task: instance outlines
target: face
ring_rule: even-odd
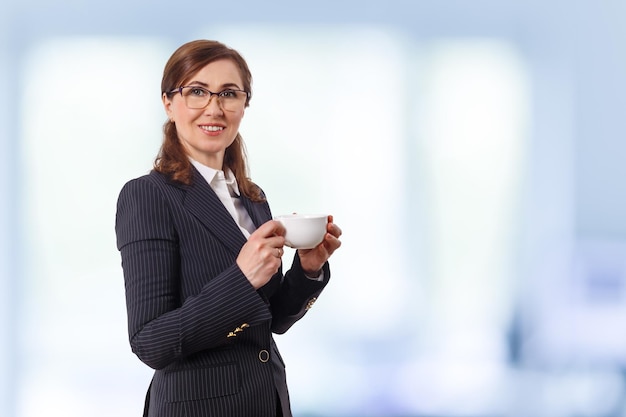
[[[238,132],[240,124],[244,114],[244,105],[240,110],[232,111],[226,111],[221,108],[216,96],[212,97],[208,105],[203,109],[191,109],[186,106],[184,98],[177,92],[170,99],[164,93],[163,101],[167,116],[175,123],[179,139],[190,157],[205,165],[218,170],[222,170],[225,151],[233,142]],[[185,85],[195,85],[203,87],[213,92],[219,92],[227,88],[236,89],[243,89],[243,83],[237,66],[233,61],[225,59],[209,63],[191,78]]]

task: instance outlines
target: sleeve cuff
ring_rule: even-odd
[[[305,276],[309,279],[315,281],[322,282],[324,279],[325,274],[323,269],[321,269],[318,274],[317,276],[311,276],[308,274],[304,273]]]

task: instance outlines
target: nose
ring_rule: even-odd
[[[223,114],[223,111],[220,104],[218,96],[215,94],[211,94],[209,101],[205,108],[205,113],[210,114],[219,114],[219,115]]]

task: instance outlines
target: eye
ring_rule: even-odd
[[[236,98],[237,96],[237,91],[233,90],[224,90],[219,93],[219,97],[222,98]]]
[[[206,90],[200,87],[190,87],[188,91],[188,95],[196,97],[203,97],[207,95],[208,93]]]

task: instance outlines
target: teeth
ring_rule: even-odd
[[[208,131],[214,132],[216,131],[220,131],[224,129],[223,127],[217,126],[201,126],[202,129]]]

